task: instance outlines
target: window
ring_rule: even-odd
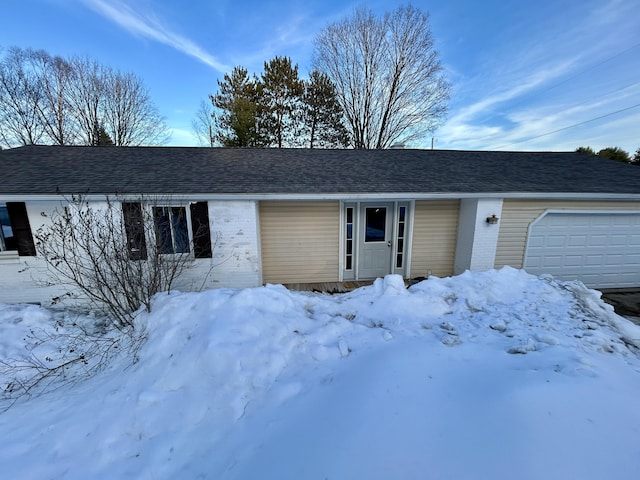
[[[13,230],[12,229],[8,213],[7,207],[4,205],[0,205],[0,251],[9,250],[15,250]]]
[[[345,270],[353,270],[353,215],[354,207],[346,207],[346,234],[345,257]]]
[[[193,258],[212,258],[212,247],[207,202],[191,202],[188,209],[184,206],[152,206],[148,208],[144,206],[139,202],[122,202],[122,208],[130,260],[147,260],[147,249],[146,242],[155,240],[158,254],[168,254],[189,253],[193,250]]]
[[[396,264],[396,268],[403,268],[404,250],[405,239],[406,223],[406,206],[400,206],[398,212],[398,230],[397,241]]]
[[[20,256],[34,256],[36,252],[27,214],[26,207],[24,202],[8,202],[5,204],[0,204],[0,251],[17,251]]]
[[[365,243],[374,242],[384,242],[386,237],[386,208],[382,207],[378,207],[374,208],[366,208],[365,215],[366,219],[365,230]]]
[[[186,209],[183,207],[153,207],[153,215],[156,239],[160,254],[190,253]]]

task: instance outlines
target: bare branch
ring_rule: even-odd
[[[403,6],[381,18],[376,18],[370,10],[358,8],[351,17],[329,25],[315,40],[314,66],[326,74],[336,86],[337,92],[351,137],[354,148],[387,148],[399,141],[405,142],[420,138],[436,128],[443,120],[447,110],[450,88],[444,76],[428,23],[428,15],[411,6]]]
[[[69,286],[71,294],[80,296],[94,308],[109,315],[118,329],[133,328],[134,313],[143,307],[150,312],[152,298],[156,293],[171,290],[175,281],[194,261],[194,247],[192,242],[168,255],[165,246],[160,241],[161,236],[157,229],[165,226],[159,220],[156,207],[173,203],[170,199],[139,197],[135,202],[140,213],[140,218],[124,215],[122,208],[123,200],[106,199],[102,204],[89,203],[78,197],[70,199],[68,207],[53,212],[49,225],[41,227],[35,234],[37,252],[46,261],[52,282]],[[132,227],[126,222],[135,222],[141,237],[132,244],[131,239]],[[132,254],[131,248],[138,240],[144,247],[144,254]],[[182,207],[173,207],[178,214],[186,210]],[[176,228],[173,223],[167,228]],[[187,237],[180,241],[189,242]],[[182,220],[171,218],[177,222]]]
[[[205,146],[214,147],[215,143],[214,132],[215,127],[214,120],[213,109],[211,103],[203,100],[200,104],[195,117],[192,121],[192,127],[198,139],[200,145]]]
[[[165,144],[168,140],[169,132],[164,119],[158,112],[140,78],[130,73],[126,74],[101,65],[87,58],[75,57],[70,60],[50,55],[42,50],[37,51],[14,47],[8,50],[0,62],[0,141],[9,146],[36,144],[41,142],[63,145],[79,144],[100,145],[100,129],[104,129],[116,145],[128,146]]]
[[[141,80],[133,74],[125,74],[109,69],[105,79],[105,93],[103,119],[106,130],[116,146],[162,145],[169,140],[169,133],[164,119],[157,111],[150,98],[148,93]]]
[[[2,126],[2,142],[9,147],[20,145],[38,144],[45,134],[44,127],[40,121],[39,111],[42,100],[42,95],[40,85],[41,80],[28,66],[28,51],[15,47],[11,47],[0,64],[0,122]]]

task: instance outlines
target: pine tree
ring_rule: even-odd
[[[578,153],[580,153],[590,155],[596,155],[596,153],[592,148],[588,146],[586,147],[581,146],[574,150]]]
[[[100,125],[96,122],[94,122],[94,132],[92,136],[93,140],[92,146],[113,146],[114,142],[106,130],[103,125]]]
[[[298,78],[298,65],[292,65],[290,58],[277,56],[264,64],[264,71],[261,77],[261,91],[260,102],[264,108],[264,115],[262,119],[262,125],[270,145],[280,148],[284,146],[296,146],[299,142],[299,128],[301,113],[301,101],[304,90],[304,83]]]
[[[337,98],[335,86],[326,74],[316,71],[312,71],[307,82],[305,82],[305,90],[303,98],[303,118],[309,148],[334,148],[347,146],[349,142],[349,136],[343,122],[343,113]]]
[[[265,140],[259,127],[260,107],[258,102],[260,87],[255,77],[251,78],[245,68],[238,66],[233,69],[231,75],[225,74],[223,81],[218,80],[219,92],[215,95],[209,96],[216,110],[214,114],[215,131],[214,138],[225,147],[258,147],[265,146]]]
[[[625,163],[629,163],[631,159],[630,158],[629,154],[625,151],[618,147],[608,147],[598,151],[598,156]]]

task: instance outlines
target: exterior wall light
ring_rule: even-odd
[[[486,222],[489,224],[497,224],[499,220],[499,218],[494,214],[486,218]]]

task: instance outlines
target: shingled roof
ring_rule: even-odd
[[[384,194],[421,193],[445,194],[516,193],[599,194],[640,195],[640,168],[580,153],[455,151],[445,150],[402,150],[238,149],[185,147],[127,147],[27,146],[0,151],[0,195],[51,195],[56,193],[202,195],[240,194]]]

